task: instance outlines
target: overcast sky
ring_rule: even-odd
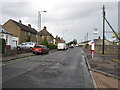
[[[86,38],[87,32],[88,34],[88,39],[91,40],[100,36],[102,37],[102,5],[105,5],[106,17],[115,30],[118,31],[118,0],[82,0],[84,1],[80,0],[2,0],[0,6],[1,10],[0,18],[2,18],[1,22],[0,20],[0,24],[2,24],[3,25],[7,20],[12,19],[16,21],[22,20],[22,23],[26,25],[28,24],[32,24],[30,25],[37,30],[38,22],[38,11],[41,11],[46,10],[47,12],[45,13],[41,12],[41,18],[42,18],[41,22],[41,27],[42,29],[45,25],[46,26],[48,31],[54,36],[59,35],[57,36],[63,37],[64,35],[64,40],[65,38],[67,42],[73,40],[73,39],[77,39],[78,42],[84,41]],[[106,33],[106,35],[107,39],[111,40],[112,33]],[[93,34],[94,28],[97,28],[98,30],[98,34],[96,35]],[[111,29],[106,25],[106,31],[111,31]],[[101,1],[103,2],[98,2]]]

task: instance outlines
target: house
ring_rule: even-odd
[[[10,46],[9,50],[10,49],[16,48],[16,47],[18,44],[18,37],[13,36],[12,34],[2,27],[2,25],[0,25],[0,38],[2,38],[6,40],[6,45]]]
[[[39,32],[39,33],[42,39],[41,40],[42,43],[42,40],[46,37],[48,41],[49,45],[51,43],[52,44],[56,43],[55,42],[53,35],[48,32],[46,27],[45,27],[40,31]]]
[[[84,46],[87,45],[85,44],[91,45],[91,40],[87,40],[89,41],[85,41],[78,44]]]
[[[9,19],[3,26],[4,28],[8,30],[8,32],[9,32],[13,35],[19,38],[18,44],[19,42],[19,44],[24,42],[28,41],[29,38],[31,42],[37,42],[38,41],[39,43],[41,38],[37,31],[33,28],[32,28],[30,24],[26,25],[22,24],[22,22],[20,19],[19,22],[15,21],[11,19]]]
[[[100,36],[99,35],[98,39],[95,40],[95,45],[103,45],[103,38],[102,40]],[[104,42],[106,46],[107,45],[112,45],[114,44],[105,38]]]
[[[56,34],[55,40],[55,44],[61,43],[65,43],[66,42],[62,39],[64,38],[61,38],[57,35]]]

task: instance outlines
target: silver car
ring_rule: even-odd
[[[32,50],[32,47],[36,46],[35,45],[35,43],[33,42],[26,42],[19,44],[17,47],[17,49],[28,49]]]

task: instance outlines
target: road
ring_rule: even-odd
[[[82,49],[79,47],[74,47],[76,48],[71,48],[66,51],[58,51],[50,53],[47,55],[39,55],[25,58],[19,59],[14,60],[3,64],[2,69],[3,88],[94,88],[93,85],[92,80],[89,73],[84,59],[82,53]]]

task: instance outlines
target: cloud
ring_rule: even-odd
[[[75,38],[79,40],[78,41],[84,40],[84,37],[88,31],[89,35],[89,39],[92,39],[98,37],[93,35],[93,30],[94,28],[98,28],[100,37],[102,34],[102,5],[104,4],[106,7],[107,16],[112,25],[116,30],[118,25],[117,20],[118,19],[117,12],[118,6],[116,2],[81,2],[78,0],[67,0],[63,1],[59,0],[40,0],[20,1],[12,0],[12,2],[6,1],[2,2],[2,22],[0,23],[4,24],[9,18],[13,19],[17,21],[22,20],[23,24],[31,24],[33,28],[37,29],[37,27],[38,11],[47,10],[47,13],[42,13],[41,11],[42,20],[41,18],[42,27],[45,26],[47,26],[48,31],[54,35],[58,35],[62,37],[63,35],[64,30],[69,30],[66,32],[65,33],[67,41],[69,41]]]

